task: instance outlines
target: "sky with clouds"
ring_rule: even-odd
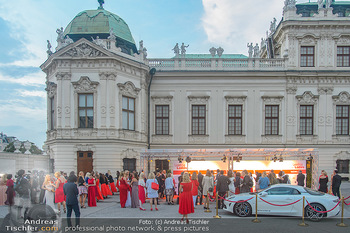
[[[97,0],[18,0],[12,1],[0,0],[0,130],[9,136],[15,136],[20,140],[29,140],[41,147],[46,139],[46,107],[45,74],[38,68],[46,59],[46,40],[50,40],[53,47],[56,47],[56,29],[60,27],[66,27],[75,16],[83,10],[96,9],[98,5]],[[224,53],[237,53],[247,55],[247,42],[260,43],[261,37],[264,37],[274,16],[278,23],[281,19],[284,0],[150,0],[105,0],[104,8],[118,15],[126,21],[138,47],[138,41],[143,40],[148,52],[148,58],[168,58],[173,56],[172,49],[176,43],[190,44],[187,53],[209,53],[209,48],[222,46]],[[309,0],[298,0],[298,4]]]

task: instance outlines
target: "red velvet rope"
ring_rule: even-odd
[[[315,212],[322,213],[327,213],[333,210],[339,205],[341,201],[337,201],[339,202],[335,205],[335,207],[327,211],[319,211],[313,208],[307,200],[305,200],[311,209],[315,211]]]
[[[346,203],[344,200],[344,204],[348,206],[349,204],[350,206],[350,203]]]
[[[255,197],[250,198],[246,200],[238,201],[232,201],[228,200],[223,197],[221,197],[219,196],[220,199],[233,203],[239,203],[248,201],[254,198]]]
[[[350,198],[350,196],[348,196],[348,197],[343,200],[346,200]]]
[[[302,200],[302,198],[292,203],[280,205],[271,203],[259,197],[259,199],[260,199],[266,203],[274,206],[287,206],[292,205]]]

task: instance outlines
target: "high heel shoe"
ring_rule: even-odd
[[[153,211],[152,207],[150,210],[151,211]]]
[[[184,217],[183,218],[182,216],[181,221],[184,221]]]
[[[146,211],[146,209],[139,207],[140,210],[145,211]]]
[[[158,211],[158,208],[155,208],[156,211]]]

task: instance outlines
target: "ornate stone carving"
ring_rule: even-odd
[[[346,105],[345,104],[349,105],[350,103],[350,94],[348,92],[344,91],[342,92],[340,92],[339,95],[336,95],[332,96],[332,97],[334,104],[342,104]]]
[[[95,151],[95,146],[92,144],[77,144],[74,146],[76,149],[76,151]]]
[[[262,135],[261,140],[262,138],[262,143],[265,144],[281,144],[282,142],[282,135]]]
[[[173,96],[153,96],[151,97],[154,104],[170,104],[173,98]]]
[[[243,104],[245,101],[247,97],[248,96],[225,96],[225,98],[228,104]]]
[[[105,115],[106,113],[106,107],[105,106],[101,106],[101,114]]]
[[[128,148],[128,149],[122,151],[121,154],[121,158],[135,158],[139,157],[139,152],[138,152],[133,149]]]
[[[333,37],[336,44],[339,45],[349,45],[350,43],[350,35],[342,35],[338,37]]]
[[[290,94],[295,95],[297,91],[297,86],[287,86],[286,90],[287,94]]]
[[[331,126],[333,123],[333,116],[331,115],[327,115],[326,118],[326,125]]]
[[[99,82],[91,81],[88,76],[83,76],[76,82],[72,82],[73,86],[75,90],[75,92],[95,92],[97,91],[97,87],[99,84]]]
[[[264,103],[267,104],[281,104],[282,100],[285,97],[283,96],[263,96],[261,97]]]
[[[65,112],[66,114],[70,114],[71,110],[70,111],[70,106],[65,106]]]
[[[350,136],[348,135],[332,135],[332,139],[334,144],[345,144],[349,145],[350,143]],[[347,158],[346,156],[347,160],[349,158],[349,154]],[[349,153],[348,151],[347,153]]]
[[[318,93],[321,95],[328,94],[332,94],[332,93],[334,89],[334,87],[318,87]]]
[[[97,129],[77,129],[75,130],[74,131],[74,135],[77,137],[96,137],[97,135]]]
[[[117,84],[122,95],[128,96],[136,98],[138,95],[141,89],[140,88],[136,88],[134,84],[131,82],[129,81],[125,83],[124,84],[120,83]]]
[[[303,37],[300,37],[298,38],[301,44],[304,45],[312,45],[316,44],[316,40],[317,38],[311,35],[307,35]]]
[[[188,98],[191,104],[207,104],[210,97],[211,96],[188,96]]]
[[[319,96],[320,95],[313,95],[311,91],[306,91],[302,94],[304,95],[300,95],[296,96],[296,98],[299,104],[316,104],[318,102]]]
[[[165,144],[171,144],[172,142],[173,135],[152,135],[152,143]]]
[[[109,109],[110,114],[114,114],[115,112],[115,107],[114,106],[110,106]]]
[[[297,140],[297,143],[300,144],[317,144],[318,138],[318,136],[316,135],[298,135],[296,136]]]
[[[296,122],[296,117],[291,115],[289,116],[287,116],[287,125],[294,126]]]
[[[341,152],[337,153],[334,155],[335,159],[339,159],[344,160],[349,159],[350,155],[350,151],[339,151]]]
[[[45,90],[47,91],[48,98],[51,98],[55,96],[57,91],[57,84],[56,84],[52,82],[47,82],[47,84],[46,82],[47,86]]]
[[[189,142],[189,144],[208,144],[209,142],[209,135],[190,135],[188,136]]]
[[[113,72],[100,72],[99,75],[101,80],[110,80],[115,81],[117,76],[117,74]]]
[[[59,80],[71,80],[71,73],[67,72],[58,72],[56,75],[56,79]]]
[[[70,49],[62,54],[61,57],[104,57],[108,56],[108,55],[101,51],[94,48],[87,43],[84,42]]]

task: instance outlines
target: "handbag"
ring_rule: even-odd
[[[159,190],[159,184],[158,184],[154,182],[151,183],[151,188],[155,190]]]

